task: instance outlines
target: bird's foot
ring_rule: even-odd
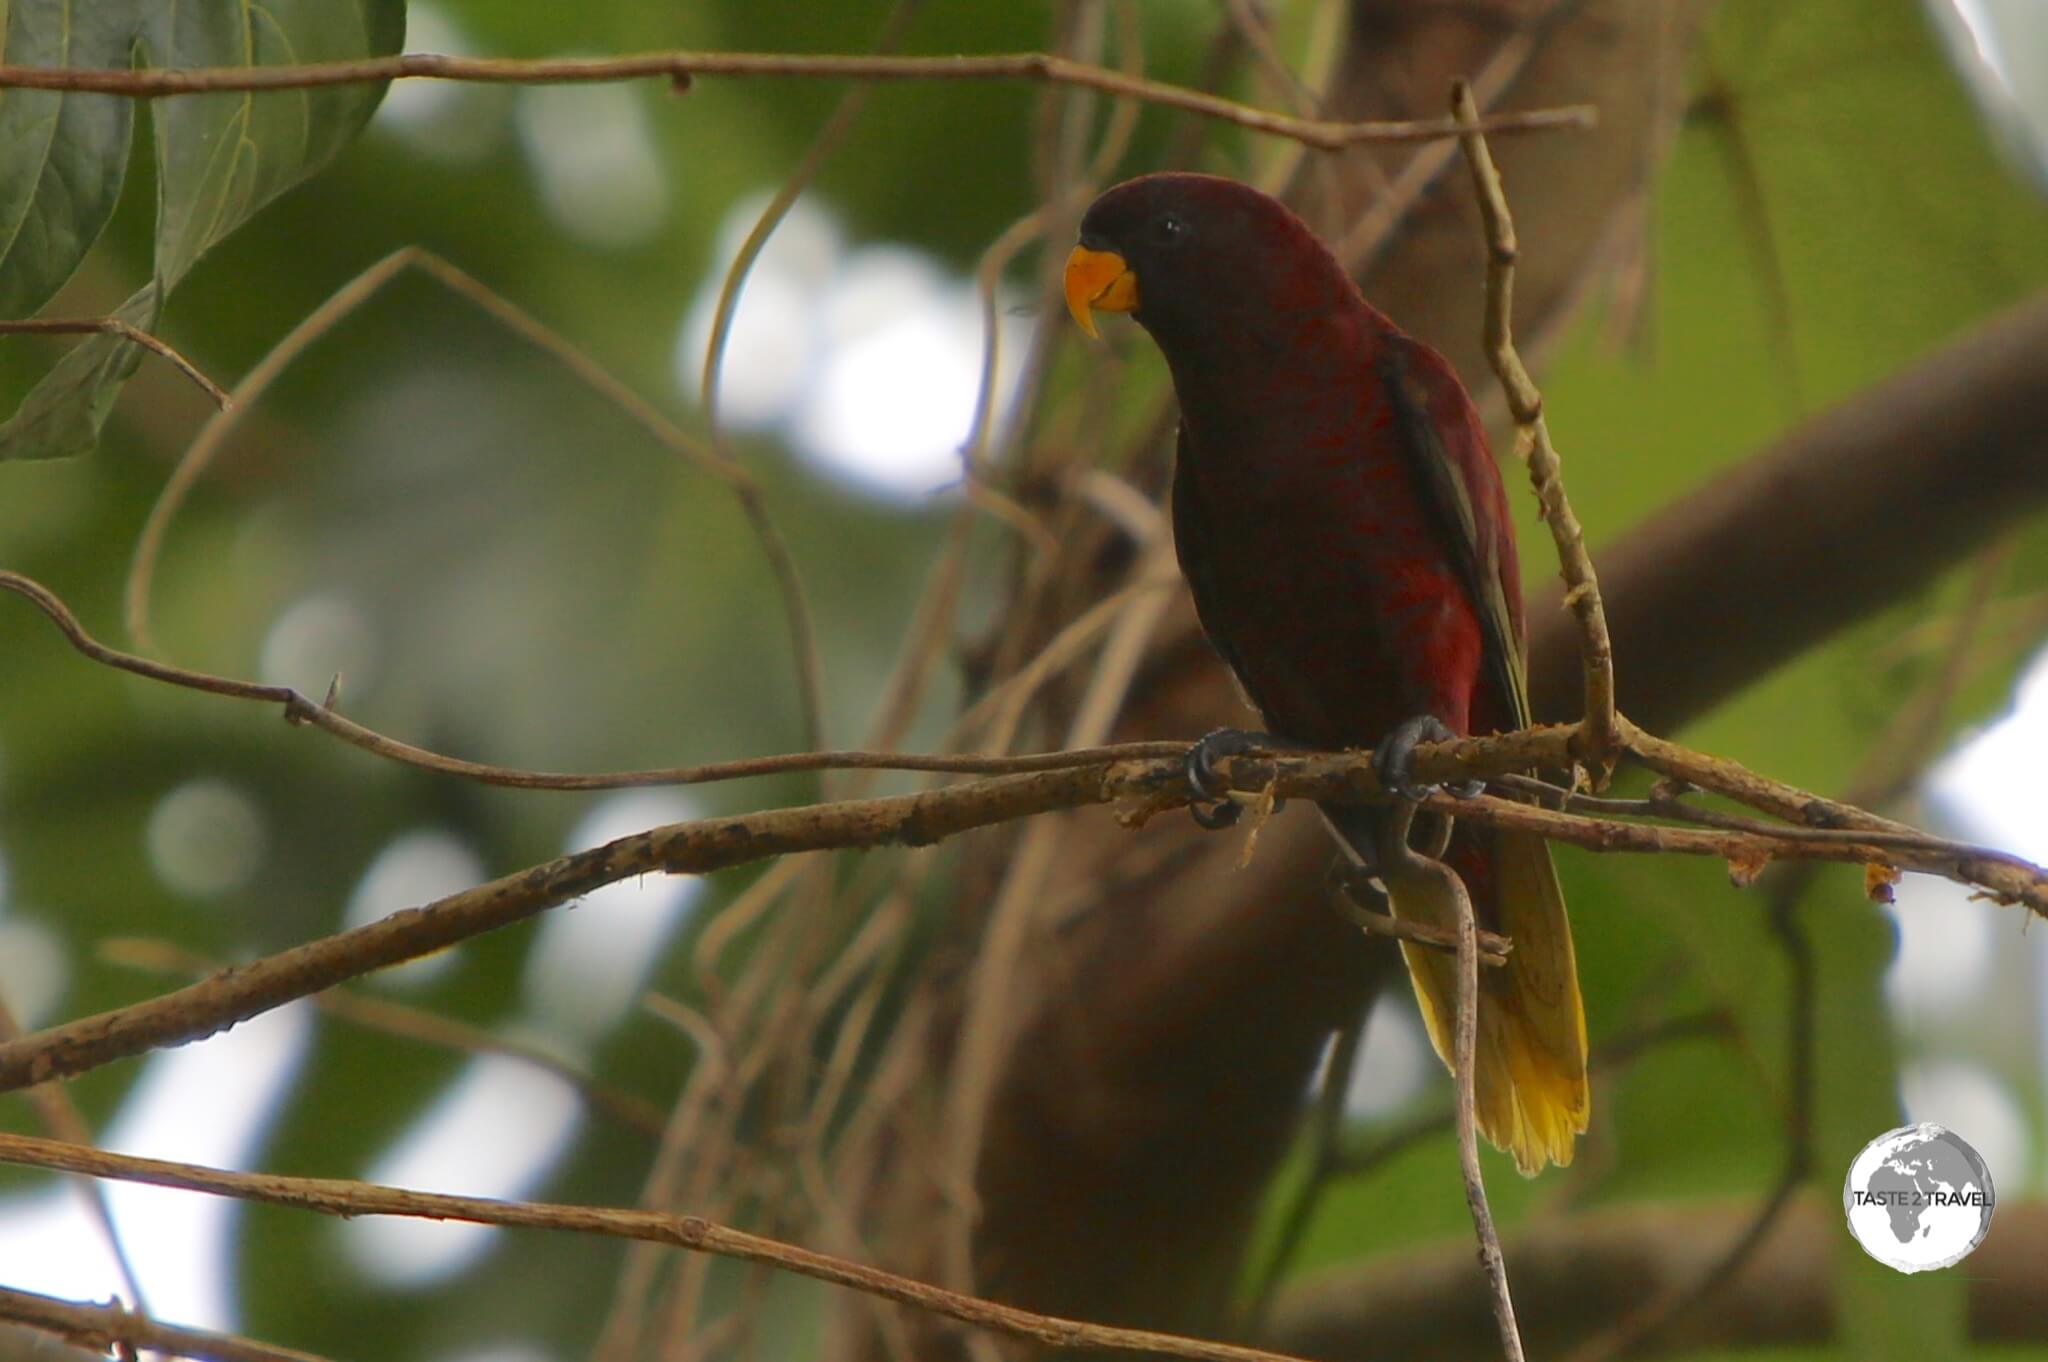
[[[1415,748],[1419,743],[1455,740],[1459,736],[1433,714],[1420,714],[1403,721],[1390,730],[1374,748],[1372,765],[1383,789],[1402,799],[1419,802],[1439,787],[1460,798],[1472,798],[1484,792],[1484,780],[1472,780],[1445,786],[1416,784],[1412,779],[1410,769]]]
[[[1234,825],[1242,815],[1243,806],[1234,799],[1227,784],[1214,767],[1217,761],[1259,750],[1296,747],[1300,745],[1267,733],[1220,727],[1190,746],[1184,761],[1185,779],[1193,797],[1188,810],[1198,825],[1209,830],[1219,830]],[[1276,799],[1274,805],[1276,812],[1285,802]]]

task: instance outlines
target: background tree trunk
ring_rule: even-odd
[[[1235,870],[1241,837],[1204,838],[1185,819],[1164,820],[1138,837],[1102,819],[1067,819],[1042,903],[1070,907],[1035,920],[983,1121],[974,1177],[973,1287],[1001,1299],[1074,1317],[1198,1331],[1221,1327],[1257,1200],[1293,1132],[1303,1093],[1329,1032],[1361,1014],[1392,959],[1328,909],[1323,882],[1330,853],[1319,824],[1291,815],[1264,829],[1252,864]],[[1454,77],[1505,76],[1496,108],[1596,103],[1600,127],[1588,135],[1499,140],[1497,147],[1527,250],[1518,279],[1518,322],[1528,344],[1556,331],[1594,279],[1637,252],[1647,179],[1679,115],[1686,53],[1706,4],[1358,2],[1331,115],[1350,119],[1441,116]],[[1467,175],[1451,144],[1363,149],[1342,160],[1336,213],[1313,166],[1299,176],[1308,212],[1334,241],[1413,167],[1434,168],[1426,187],[1381,241],[1354,250],[1367,296],[1450,357],[1477,393],[1482,387],[1483,246]],[[1182,598],[1173,608],[1118,723],[1117,738],[1183,737],[1249,717]],[[951,1210],[931,1179],[937,1134],[904,1140],[876,1177],[887,1260],[963,1284],[945,1240]],[[933,1089],[962,1079],[949,1071],[960,1009],[940,1003],[931,1028],[898,1037],[930,1066]],[[1111,553],[1074,552],[1059,566],[1082,603],[1112,588],[1123,561]],[[1157,451],[1140,473],[1160,492],[1166,465]]]

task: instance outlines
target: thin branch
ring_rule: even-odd
[[[1011,854],[987,914],[980,947],[971,970],[942,1121],[943,1173],[961,1194],[955,1197],[944,1241],[952,1272],[964,1283],[972,1280],[972,1231],[979,1217],[971,1192],[996,1082],[1019,961],[1041,919],[1045,885],[1059,858],[1062,828],[1050,820],[1028,829]],[[1171,599],[1162,592],[1132,594],[1118,612],[1065,735],[1068,744],[1097,744],[1111,729],[1152,636]],[[1163,534],[1143,547],[1132,574],[1139,581],[1164,569],[1173,549]]]
[[[1185,750],[1185,744],[1164,742],[1122,744],[1093,750],[1029,754],[904,754],[881,751],[836,751],[782,754],[686,766],[601,773],[559,773],[510,768],[443,755],[391,738],[346,718],[324,703],[317,703],[291,687],[253,682],[163,663],[121,650],[94,639],[60,598],[43,585],[19,573],[0,568],[0,588],[27,599],[49,618],[80,653],[105,666],[175,686],[230,698],[281,705],[287,722],[315,727],[367,752],[414,768],[510,788],[574,791],[696,784],[800,772],[861,769],[982,774],[1060,769],[1107,759],[1174,755]]]
[[[675,50],[611,57],[526,60],[415,53],[359,60],[272,66],[166,69],[77,69],[0,65],[0,88],[82,91],[148,99],[214,92],[292,90],[413,78],[524,84],[595,82],[661,77],[684,89],[698,76],[847,79],[865,81],[924,80],[1026,81],[1091,89],[1176,109],[1332,151],[1364,142],[1413,142],[1456,136],[1462,129],[1454,120],[1432,119],[1349,122],[1301,118],[1250,106],[1214,95],[1044,53],[919,56],[706,52]],[[1492,116],[1479,126],[1488,133],[1589,128],[1596,115],[1589,105]]]
[[[738,466],[720,419],[720,377],[742,287],[772,234],[843,141],[865,107],[872,86],[860,81],[847,89],[798,164],[782,182],[743,239],[721,283],[702,367],[700,399],[713,450],[729,465]],[[822,661],[807,609],[790,613],[804,740],[812,748],[824,747],[824,681]],[[907,0],[897,0],[884,23],[875,51],[887,52],[898,45],[916,9]]]
[[[1505,788],[1530,793],[1546,801],[1545,807],[1579,813],[1637,818],[1659,818],[1710,828],[1772,836],[1789,833],[1815,845],[1829,842],[1969,854],[1969,847],[1890,821],[1863,814],[1870,822],[1854,827],[1790,827],[1784,823],[1693,805],[1683,797],[1690,790],[1685,782],[1660,782],[1646,798],[1632,799],[1587,795],[1553,783],[1513,772],[1491,777],[1491,782]],[[1809,816],[1823,819],[1846,816],[1833,811],[1852,807],[1816,799],[1818,806]]]
[[[1339,884],[1333,891],[1332,898],[1339,911],[1366,933],[1414,943],[1455,955],[1458,948],[1458,933],[1455,926],[1447,927],[1417,919],[1402,918],[1367,907],[1352,896],[1347,887]],[[1504,966],[1513,944],[1510,938],[1480,928],[1478,936],[1481,963],[1490,967]]]
[[[1665,851],[1722,857],[1888,863],[1976,885],[2007,902],[2023,902],[2048,915],[2048,891],[2039,868],[2017,856],[1935,836],[1760,775],[1737,763],[1657,738],[1617,715],[1618,741],[1627,754],[1653,770],[1788,821],[1782,826],[1691,809],[1684,816],[1715,825],[1704,829],[1671,828],[1585,817],[1486,797],[1465,801],[1439,792],[1430,805],[1486,825],[1525,830],[1596,851]],[[1188,744],[1168,741],[1132,742],[1032,754],[914,754],[852,751],[781,754],[693,766],[591,774],[533,772],[446,757],[379,734],[292,689],[199,672],[117,650],[94,640],[54,592],[22,574],[0,568],[0,587],[34,603],[84,656],[115,669],[206,693],[282,706],[288,722],[312,725],[372,753],[420,768],[510,787],[573,790],[701,783],[796,771],[874,769],[993,775],[1093,771],[1104,782],[1086,798],[1048,808],[1133,800],[1126,817],[1135,822],[1186,802],[1185,784],[1171,777]],[[1413,766],[1419,779],[1434,782],[1506,776],[1530,767],[1569,766],[1580,730],[1571,726],[1538,726],[1514,732],[1418,746]],[[1384,797],[1363,754],[1288,753],[1234,758],[1222,764],[1229,788],[1240,793],[1357,801]],[[812,812],[831,813],[890,801],[844,801],[810,807]],[[828,841],[788,849],[824,849],[872,843]],[[943,798],[975,789],[964,786],[907,798]],[[1009,818],[1044,810],[1018,808]]]
[[[516,922],[618,879],[657,872],[698,874],[796,852],[896,845],[923,846],[968,830],[1053,811],[1114,803],[1129,824],[1188,802],[1181,743],[1129,745],[1008,760],[1034,768],[906,795],[791,807],[668,825],[529,868],[417,908],[273,955],[151,1000],[49,1029],[0,1046],[0,1092],[77,1073],[153,1048],[200,1038],[286,1002]],[[2015,856],[1930,836],[1646,734],[1620,719],[1625,750],[1652,768],[1792,822],[1774,833],[1666,826],[1589,817],[1488,796],[1462,800],[1439,792],[1424,803],[1477,825],[1518,829],[1599,852],[1636,851],[1714,856],[1743,871],[1742,883],[1774,860],[1825,860],[1938,874],[2048,915],[2048,873]],[[1236,791],[1337,802],[1383,799],[1366,753],[1232,758],[1219,773]],[[1417,779],[1433,783],[1569,764],[1579,732],[1573,725],[1418,746],[1413,766]],[[87,638],[53,595],[19,574],[0,573],[0,585],[37,602],[84,653],[136,673],[193,685],[194,674],[109,651]],[[339,718],[285,688],[199,677],[198,689],[287,704],[287,715],[333,725]],[[860,753],[865,765],[918,764],[932,759]],[[844,754],[799,754],[788,761],[827,764]]]
[[[1443,141],[1419,146],[1396,177],[1374,196],[1370,207],[1336,244],[1336,253],[1349,274],[1363,279],[1376,263],[1381,252],[1393,245],[1399,230],[1456,155],[1455,143]],[[1472,82],[1477,102],[1489,109],[1510,92],[1539,53],[1550,30],[1570,17],[1585,0],[1548,0],[1538,9],[1525,15],[1495,48]]]
[[[1454,1038],[1455,1126],[1466,1202],[1478,1244],[1480,1265],[1488,1280],[1494,1314],[1506,1362],[1524,1362],[1524,1354],[1499,1236],[1490,1211],[1478,1153],[1475,1082],[1479,993],[1479,956],[1476,917],[1470,898],[1458,874],[1442,862],[1434,862],[1435,870],[1454,902],[1458,935],[1457,962],[1458,976]]]
[[[313,996],[314,1005],[335,1018],[370,1031],[463,1054],[495,1054],[518,1059],[569,1084],[589,1106],[625,1126],[658,1139],[666,1126],[663,1112],[646,1099],[604,1084],[586,1069],[541,1047],[408,1004],[334,987]],[[118,937],[101,942],[96,953],[103,960],[135,969],[202,977],[223,969],[222,963],[168,941],[137,937]],[[31,1092],[63,1093],[63,1087],[43,1086]]]
[[[92,1179],[80,1179],[78,1189],[87,1202],[88,1211],[114,1263],[121,1286],[127,1291],[131,1309],[139,1315],[146,1316],[150,1309],[137,1272],[113,1214],[104,1186]],[[68,1088],[58,1085],[45,1085],[30,1089],[26,1096],[46,1132],[56,1139],[82,1145],[95,1144],[92,1131]],[[24,1034],[11,1006],[0,996],[0,1043],[15,1041]]]
[[[1452,90],[1454,118],[1466,129],[1460,140],[1470,168],[1485,227],[1488,246],[1485,346],[1518,430],[1517,451],[1525,458],[1543,518],[1552,531],[1566,588],[1565,601],[1579,622],[1584,686],[1581,756],[1598,771],[1605,772],[1619,746],[1612,647],[1596,576],[1581,527],[1570,506],[1561,477],[1561,466],[1544,418],[1542,397],[1515,348],[1512,332],[1512,295],[1517,242],[1501,179],[1479,126],[1479,112],[1469,84],[1458,80]]]
[[[805,850],[933,842],[969,829],[1041,812],[1108,801],[1122,785],[1104,780],[1114,763],[993,778],[930,793],[860,800],[670,825],[552,860],[414,908],[241,965],[147,1001],[52,1027],[0,1047],[0,1092],[80,1073],[115,1059],[206,1037],[265,1011],[350,979],[416,958],[532,916],[617,880],[648,873],[701,873]],[[1162,778],[1173,764],[1158,763]]]
[[[196,1191],[346,1218],[383,1215],[564,1231],[651,1242],[772,1267],[918,1308],[997,1333],[1061,1348],[1093,1348],[1181,1357],[1200,1362],[1299,1362],[1269,1351],[1145,1330],[1101,1325],[1049,1316],[969,1296],[859,1263],[747,1232],[697,1216],[575,1205],[509,1201],[429,1193],[348,1180],[247,1173],[124,1155],[0,1131],[0,1162]]]
[[[0,334],[39,334],[60,335],[115,334],[154,353],[168,362],[202,391],[220,410],[230,410],[234,405],[230,395],[201,370],[196,364],[161,338],[119,317],[110,316],[84,319],[26,319],[0,320]]]
[[[1753,1211],[1749,1202],[1687,1200],[1602,1207],[1577,1216],[1540,1218],[1511,1237],[1528,1344],[1545,1358],[1557,1358],[1648,1295],[1689,1279],[1698,1270],[1702,1246],[1731,1236]],[[1470,1237],[1462,1236],[1330,1271],[1281,1297],[1270,1341],[1313,1357],[1364,1362],[1484,1362],[1499,1356],[1491,1330],[1478,1328],[1486,1307],[1471,1267]],[[1827,1356],[1839,1328],[1842,1234],[1840,1191],[1820,1188],[1798,1200],[1758,1254],[1751,1258],[1712,1309],[1695,1312],[1661,1339],[1630,1355],[1735,1358],[1749,1356]],[[1979,1250],[1956,1286],[1968,1296],[1969,1335],[1982,1354],[2001,1355],[1991,1344],[2039,1344],[2048,1334],[2048,1203],[2016,1199],[1998,1210],[2000,1228]]]
[[[76,1302],[0,1286],[0,1318],[99,1352],[131,1357],[142,1351],[214,1362],[327,1362],[321,1356],[233,1335],[157,1323],[114,1302],[103,1304]]]

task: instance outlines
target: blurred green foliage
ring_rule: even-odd
[[[172,100],[155,109],[157,198],[154,258],[149,281],[118,308],[100,309],[144,330],[156,330],[166,297],[202,254],[282,193],[331,160],[370,116],[382,91],[376,86],[345,86],[259,96],[227,93]],[[237,5],[151,7],[120,1],[89,6],[79,14],[60,0],[34,0],[8,8],[5,37],[8,59],[36,65],[122,67],[132,48],[156,67],[226,67],[358,58],[395,52],[404,29],[403,0],[286,0],[261,8]],[[0,104],[0,132],[25,164],[11,167],[0,212],[8,243],[0,258],[0,298],[7,316],[28,315],[70,277],[114,210],[132,134],[131,110],[125,102],[72,93],[14,90]],[[138,349],[106,333],[73,347],[0,429],[0,459],[65,457],[89,452],[122,382],[140,360]]]
[[[727,489],[676,462],[557,366],[436,285],[411,275],[334,328],[253,412],[174,530],[157,589],[160,644],[188,665],[252,676],[278,612],[312,592],[346,596],[374,623],[375,669],[343,695],[354,718],[437,749],[510,764],[579,769],[681,763],[799,747],[798,702],[773,583]],[[1626,352],[1589,316],[1544,376],[1576,506],[1597,542],[1744,456],[1801,415],[1848,395],[2048,280],[2048,215],[1996,161],[1913,7],[1893,0],[1728,0],[1694,80],[1699,91],[1657,200],[1653,300]],[[161,982],[95,960],[93,942],[118,935],[166,936],[222,957],[273,949],[332,929],[363,868],[393,836],[425,825],[466,838],[494,875],[557,853],[588,799],[482,790],[386,767],[250,707],[151,686],[87,666],[25,606],[0,608],[8,703],[0,708],[0,915],[44,922],[71,948],[73,974],[57,1014],[71,1017],[142,998]],[[424,244],[519,302],[687,423],[695,400],[673,371],[678,331],[733,203],[786,175],[838,97],[826,83],[705,80],[681,99],[650,82],[631,91],[651,119],[669,208],[648,240],[615,250],[583,245],[550,219],[509,126],[475,160],[438,160],[380,123],[189,271],[161,329],[212,375],[239,376],[343,282],[399,246]],[[1753,895],[1732,892],[1720,867],[1562,855],[1596,1030],[1618,1031],[1645,1008],[1730,1007],[1750,1050],[1693,1042],[1654,1053],[1607,1083],[1599,1200],[1758,1194],[1778,1169],[1785,1000],[1785,972]],[[617,1246],[513,1234],[456,1286],[412,1295],[369,1287],[338,1260],[332,1224],[265,1208],[242,1213],[240,1283],[249,1331],[340,1357],[427,1358],[500,1337],[532,1336],[563,1357],[586,1349],[621,1256]],[[815,186],[856,242],[909,241],[961,269],[1035,197],[1025,166],[1033,90],[1015,85],[887,86]],[[147,508],[205,412],[200,398],[154,361],[141,366],[91,459],[0,466],[0,562],[52,585],[103,638],[118,638],[120,576]],[[765,436],[739,442],[805,572],[826,665],[829,739],[856,741],[899,645],[936,541],[942,506],[889,507],[830,482]],[[1823,645],[1694,728],[1688,739],[1814,789],[1841,790],[1889,716],[1938,663],[1935,646],[1877,651],[1954,606],[1951,582]],[[884,9],[875,3],[556,6],[452,0],[439,7],[481,53],[533,56],[665,47],[858,51],[870,44]],[[1804,913],[1822,981],[1815,1184],[1825,1190],[1863,1140],[1896,1122],[1895,1068],[1880,980],[1891,930],[1849,875],[1822,878]],[[454,1058],[324,1023],[261,1161],[282,1171],[359,1174],[457,1070]],[[1327,1196],[1299,1260],[1304,1271],[1465,1229],[1452,1148],[1439,1141]],[[264,810],[270,851],[248,884],[209,903],[182,899],[151,870],[142,830],[163,794],[197,775],[229,779]],[[102,243],[48,311],[101,315],[195,250],[161,240],[148,138],[172,116],[159,104],[137,117],[130,179]],[[1953,1344],[1959,1284],[1952,1274],[1884,1281],[1881,1299],[1851,1270],[1848,1357],[1934,1357]],[[477,942],[412,1002],[486,1025],[511,1017],[531,928]],[[1044,5],[931,6],[911,28],[909,51],[1020,51],[1045,45]],[[631,1203],[649,1155],[644,1139],[595,1122],[543,1191],[552,1198]],[[674,1036],[635,1013],[593,1061],[618,1086],[666,1102],[687,1064]],[[1190,81],[1216,14],[1207,6],[1146,5],[1150,73]],[[0,406],[12,411],[63,347],[0,341]],[[761,781],[691,794],[708,811],[802,796],[804,781]],[[90,1118],[106,1121],[137,1069],[119,1064],[73,1085]],[[1495,1163],[1494,1197],[1505,1220],[1542,1211],[1549,1183],[1523,1184]],[[2014,653],[1973,681],[1958,719],[1984,716],[2005,692]],[[2031,533],[2005,592],[2048,586],[2048,536]],[[695,986],[677,950],[654,979],[686,997]],[[744,871],[714,877],[700,915],[754,878]],[[1164,122],[1150,118],[1126,169],[1141,170]],[[1549,575],[1548,544],[1528,535],[1532,579]],[[16,0],[11,35],[37,10]],[[34,294],[13,275],[0,299]]]

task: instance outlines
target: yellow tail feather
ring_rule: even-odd
[[[1514,944],[1504,967],[1482,967],[1474,1082],[1477,1128],[1492,1144],[1510,1154],[1523,1175],[1533,1175],[1549,1163],[1570,1164],[1576,1136],[1586,1129],[1589,1108],[1586,1031],[1568,919],[1546,842],[1536,837],[1475,829],[1459,836],[1488,841],[1493,874],[1492,905],[1474,903],[1483,922],[1493,916]],[[1452,1064],[1457,984],[1455,958],[1442,951],[1403,942],[1403,951],[1431,1042],[1448,1067]],[[1389,884],[1395,915],[1448,927],[1455,924],[1455,906],[1447,886],[1436,875],[1420,875]]]

